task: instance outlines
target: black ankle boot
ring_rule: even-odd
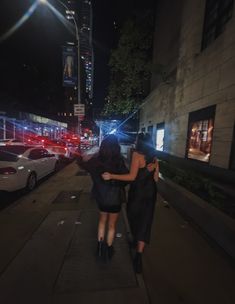
[[[135,256],[133,261],[134,267],[135,272],[139,274],[142,273],[142,253],[138,252],[137,252]]]
[[[97,246],[96,256],[98,257],[102,257],[104,254],[104,248],[105,244],[104,244],[103,240],[99,240],[101,241],[98,241]]]
[[[107,257],[110,261],[111,260],[114,254],[114,248],[111,244],[111,246],[107,246]]]

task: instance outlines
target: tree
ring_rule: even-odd
[[[148,11],[144,14],[136,14],[125,22],[120,32],[120,36],[118,44],[118,47],[111,52],[111,56],[109,64],[111,68],[111,79],[109,89],[109,93],[103,112],[103,116],[122,115],[127,115],[139,106],[140,102],[146,97],[149,91],[149,85],[151,73],[151,56],[153,36],[153,16],[152,12]]]

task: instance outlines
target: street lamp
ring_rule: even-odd
[[[77,42],[77,55],[78,59],[77,66],[77,103],[79,106],[81,103],[81,90],[80,77],[81,73],[80,68],[80,42],[78,26],[73,14],[71,14],[71,19],[73,20],[75,28],[75,34]],[[67,11],[71,11],[62,1],[58,0],[55,1],[59,2]],[[51,6],[47,0],[39,0],[40,3],[49,5]],[[80,136],[80,120],[78,115],[78,133]]]

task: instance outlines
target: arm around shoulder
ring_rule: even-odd
[[[139,168],[139,157],[137,153],[135,152],[133,152],[132,159],[131,163],[130,172],[126,174],[115,174],[105,173],[102,175],[104,179],[108,180],[111,179],[122,181],[134,181],[137,175]]]

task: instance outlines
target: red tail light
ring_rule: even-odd
[[[0,174],[7,175],[13,174],[17,173],[16,169],[12,167],[3,167],[5,168],[0,168]]]

